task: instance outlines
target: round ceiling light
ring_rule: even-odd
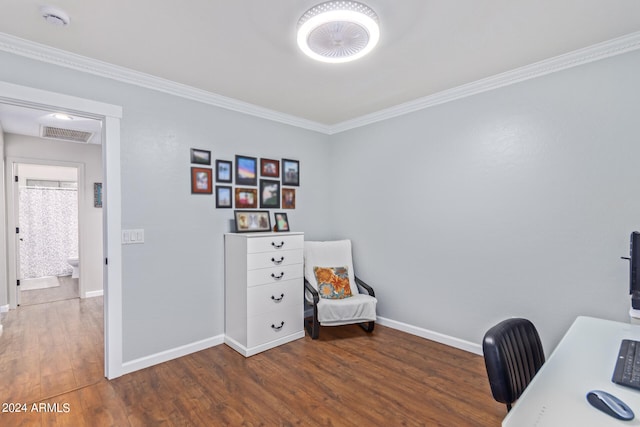
[[[53,113],[51,116],[56,119],[60,120],[69,121],[74,119],[73,116],[63,113]]]
[[[329,1],[315,6],[304,13],[298,22],[298,28],[297,41],[300,48],[304,53],[315,60],[332,63],[341,63],[351,61],[362,57],[371,51],[378,43],[379,35],[378,17],[372,9],[361,3],[353,1]]]

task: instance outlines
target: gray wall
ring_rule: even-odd
[[[381,316],[477,343],[490,325],[507,316],[527,316],[538,324],[547,348],[554,346],[576,315],[585,314],[620,320],[627,320],[627,266],[618,258],[627,253],[629,232],[640,227],[639,169],[638,116],[640,53],[631,53],[496,90],[329,137],[0,52],[0,80],[122,105],[122,228],[145,228],[145,245],[123,246],[123,325],[125,362],[223,333],[223,263],[222,234],[228,230],[231,210],[214,210],[214,196],[189,195],[189,147],[212,150],[213,157],[231,160],[237,154],[301,160],[301,186],[298,192],[298,209],[289,213],[293,230],[305,231],[307,239],[348,237],[354,240],[355,264],[361,276],[376,286]]]
[[[0,80],[122,106],[121,139],[122,228],[144,228],[145,244],[123,246],[123,363],[222,334],[224,330],[224,308],[223,233],[229,231],[232,209],[216,210],[214,195],[190,195],[190,147],[211,150],[213,158],[233,160],[235,154],[274,158],[283,157],[300,160],[301,184],[297,192],[297,208],[288,214],[293,231],[303,231],[311,238],[321,238],[328,225],[326,172],[324,168],[328,161],[327,136],[98,77],[0,52]]]
[[[356,270],[376,288],[381,316],[479,344],[486,329],[501,319],[512,316],[530,317],[538,326],[548,350],[554,346],[577,315],[591,315],[628,322],[628,263],[619,257],[628,254],[629,232],[640,228],[640,107],[640,51],[556,73],[339,134],[331,139],[334,190],[332,204],[335,237],[348,236],[354,240]]]

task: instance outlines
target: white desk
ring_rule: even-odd
[[[611,426],[640,426],[640,391],[614,384],[611,380],[621,340],[626,338],[640,340],[640,326],[587,317],[578,317],[551,355],[501,424],[505,427],[547,426],[551,427],[590,426],[598,427]],[[594,389],[600,389],[611,393],[629,405],[635,413],[635,418],[631,421],[618,420],[592,407],[586,400],[587,392]]]

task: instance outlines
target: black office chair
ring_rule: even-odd
[[[518,318],[513,318],[505,320],[494,326],[486,332],[483,341],[483,350],[486,368],[493,396],[496,401],[506,404],[507,412],[511,410],[512,404],[518,399],[545,361],[543,347],[538,333],[532,322],[526,319]]]

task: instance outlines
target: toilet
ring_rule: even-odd
[[[79,258],[75,257],[69,257],[67,261],[69,265],[71,265],[73,269],[71,278],[79,278]]]

